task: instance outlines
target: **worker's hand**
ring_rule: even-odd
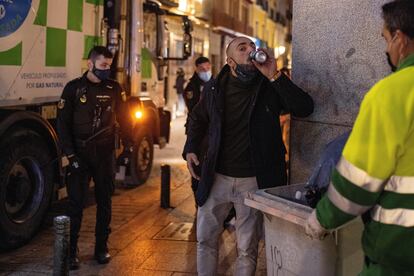
[[[69,157],[68,155],[69,164],[68,168],[70,173],[80,172],[84,170],[86,170],[86,166],[82,160],[76,155],[70,155]]]
[[[267,53],[267,59],[265,63],[259,63],[254,60],[252,60],[253,63],[260,72],[266,77],[270,80],[271,79],[275,77],[278,72],[275,58],[273,56],[272,52],[267,49],[261,49],[261,48],[257,50],[261,50]]]
[[[307,220],[306,222],[305,229],[306,234],[312,239],[315,239],[322,240],[328,235],[330,231],[322,227],[317,218],[316,213],[316,208],[311,214]]]
[[[196,154],[194,153],[188,153],[186,154],[187,166],[189,171],[192,177],[198,180],[200,180],[200,178],[195,172],[195,166],[199,166],[200,164],[200,163]]]

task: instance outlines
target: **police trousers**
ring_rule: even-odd
[[[83,215],[83,211],[87,199],[90,179],[92,178],[94,182],[94,190],[97,207],[95,231],[96,241],[97,246],[105,246],[110,232],[111,212],[111,207],[112,203],[111,199],[114,189],[114,173],[113,164],[114,152],[112,146],[107,147],[91,145],[87,147],[78,149],[76,154],[80,158],[85,169],[77,172],[73,172],[68,175],[67,188],[69,200],[68,215],[71,219],[70,226],[70,231],[71,247],[75,247],[77,243]]]
[[[223,223],[234,205],[236,212],[236,227],[237,249],[238,256],[236,261],[234,275],[240,276],[249,275],[254,275],[256,270],[258,250],[258,246],[262,233],[262,228],[263,218],[260,211],[249,207],[244,204],[244,200],[249,192],[254,192],[258,189],[256,177],[239,178],[231,177],[216,173],[215,180],[208,198],[205,204],[198,208],[197,219],[197,267],[198,275],[208,275],[210,276],[218,274],[218,259],[219,237],[223,230]]]

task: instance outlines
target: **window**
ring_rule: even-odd
[[[248,25],[249,20],[249,16],[248,7],[244,4],[243,3],[242,10],[242,16],[241,20],[243,23],[244,24]]]
[[[224,13],[229,14],[230,14],[230,1],[233,1],[231,0],[225,0],[222,2],[219,1],[221,0],[216,0],[217,6],[218,7],[220,7],[220,3],[224,4],[223,5],[223,9]],[[217,9],[220,10],[220,8]]]
[[[230,13],[229,13],[233,18],[238,19],[239,19],[239,11],[238,0],[230,0]]]
[[[259,33],[259,24],[257,20],[255,23],[255,32],[254,36],[256,36],[257,37]]]
[[[194,53],[196,54],[203,55],[203,49],[204,45],[203,40],[196,38],[194,38]]]
[[[156,26],[157,22],[156,21],[156,15],[152,13],[144,13],[144,22],[145,22],[143,35],[144,37],[144,47],[146,48],[155,56],[157,55],[156,50],[157,31]]]

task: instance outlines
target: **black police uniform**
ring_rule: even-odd
[[[195,72],[187,85],[184,90],[184,97],[185,101],[188,111],[190,114],[192,110],[195,105],[199,102],[204,84],[205,84],[199,77],[197,73]]]
[[[71,219],[70,230],[71,250],[76,250],[83,211],[88,191],[88,184],[92,176],[95,184],[95,197],[97,206],[95,234],[96,238],[95,254],[100,251],[107,251],[107,240],[110,232],[111,210],[111,196],[113,192],[115,136],[115,125],[117,120],[121,127],[121,134],[125,141],[129,141],[128,136],[130,132],[130,124],[125,92],[123,92],[119,84],[113,80],[105,80],[98,83],[89,82],[85,73],[82,77],[71,81],[64,88],[58,107],[57,128],[63,151],[68,156],[76,156],[79,162],[79,169],[73,170],[73,166],[69,166],[67,185],[69,200],[68,214]]]

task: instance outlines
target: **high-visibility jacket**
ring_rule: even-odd
[[[322,226],[328,229],[336,228],[366,212],[370,212],[371,220],[365,224],[362,242],[364,252],[372,262],[403,272],[414,272],[414,53],[401,63],[396,72],[378,82],[365,96],[349,139],[334,172],[327,192],[317,206],[317,217]]]

